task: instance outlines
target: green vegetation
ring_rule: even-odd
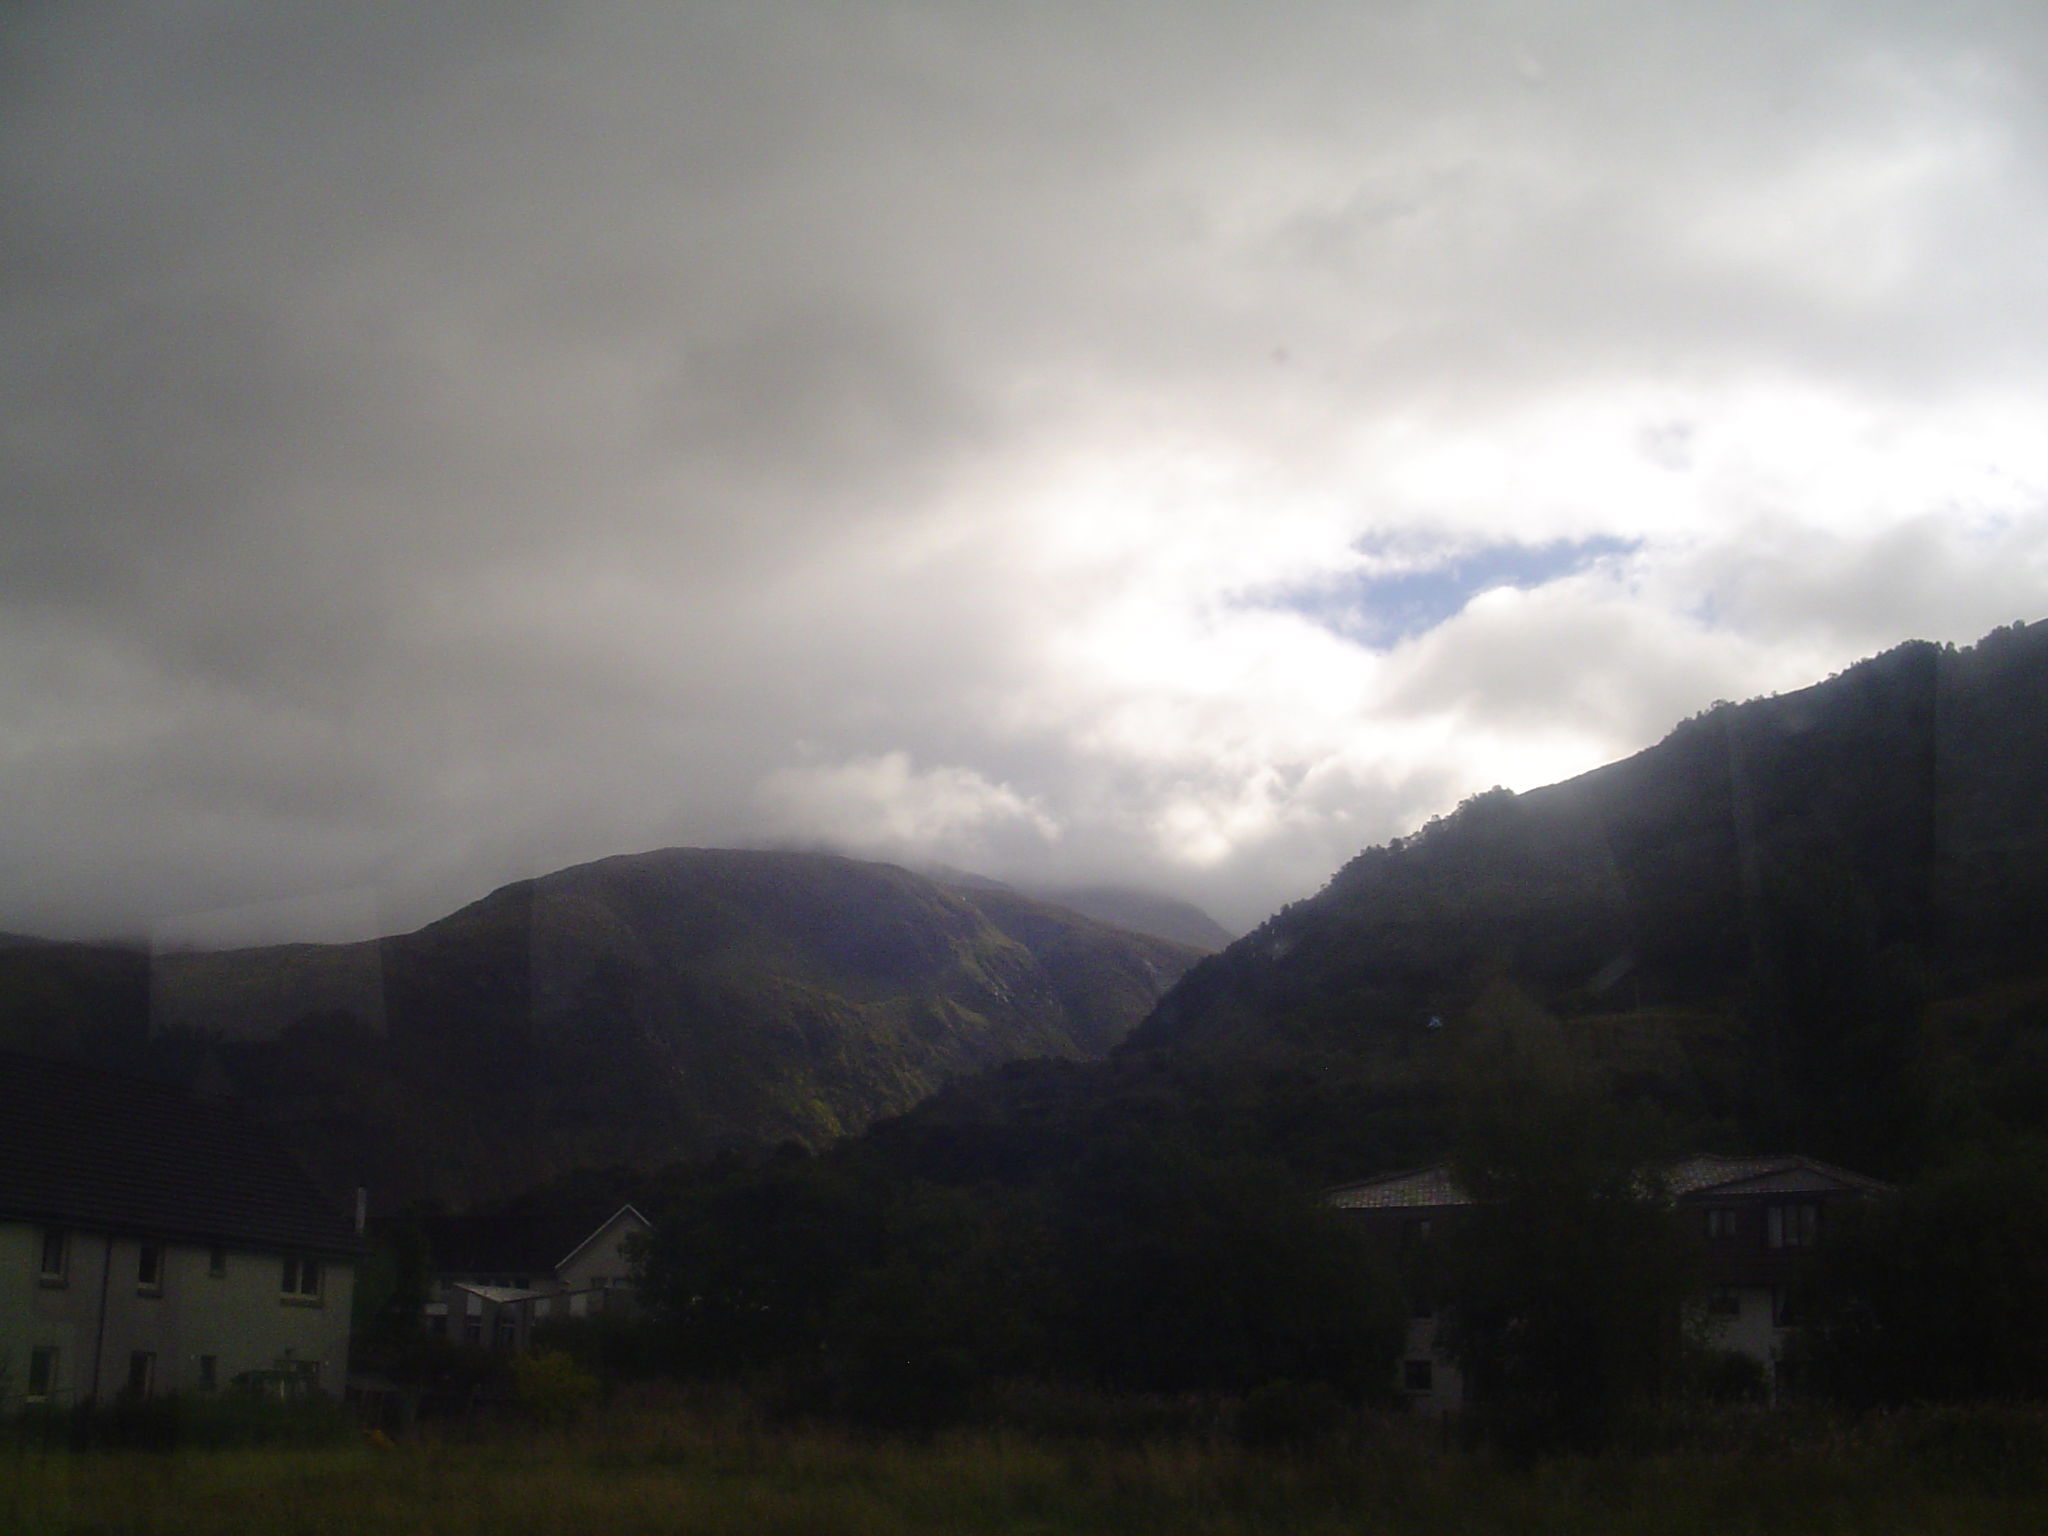
[[[1988,1148],[1935,1168],[1890,1200],[1863,1210],[1819,1252],[1804,1300],[1811,1322],[1805,1341],[1812,1385],[1839,1400],[1866,1405],[2041,1397],[2048,1383],[2048,1179],[2048,1145],[2036,1142]]]
[[[1258,1449],[1227,1433],[1081,1442],[1006,1429],[914,1443],[857,1438],[817,1429],[768,1432],[744,1413],[639,1409],[566,1430],[403,1444],[156,1454],[0,1454],[0,1527],[22,1536],[149,1532],[162,1536],[354,1536],[565,1536],[593,1531],[718,1536],[880,1536],[884,1533],[1197,1533],[1214,1536],[1507,1532],[1562,1536],[1672,1536],[1837,1532],[1869,1536],[2030,1534],[2048,1522],[2048,1422],[2036,1411],[1921,1412],[1852,1422],[1721,1415],[1693,1450],[1644,1449],[1520,1468],[1384,1421],[1347,1416],[1308,1451]]]
[[[1396,1290],[1355,1231],[1265,1164],[1209,1157],[1180,1137],[1131,1135],[998,1177],[915,1165],[868,1144],[816,1158],[790,1153],[656,1199],[663,1213],[648,1259],[648,1291],[669,1320],[666,1338],[650,1342],[675,1370],[693,1377],[774,1378],[784,1411],[833,1414],[851,1422],[916,1429],[988,1420],[1013,1382],[1035,1380],[1086,1390],[1237,1395],[1276,1383],[1316,1384],[1348,1403],[1384,1399],[1399,1321]]]
[[[2048,1351],[2027,1306],[2048,1271],[2038,1236],[2042,1185],[2019,1154],[2048,1130],[2048,1013],[2043,1013],[2048,807],[2029,787],[2048,775],[2048,625],[1962,651],[1909,645],[1805,693],[1714,710],[1641,757],[1546,791],[1482,794],[1412,839],[1363,854],[1323,892],[1192,971],[1128,1043],[1103,1063],[1022,1062],[962,1083],[822,1157],[709,1175],[668,1201],[653,1276],[681,1322],[678,1358],[698,1372],[774,1372],[790,1405],[866,1423],[971,1424],[1019,1376],[1102,1390],[1261,1394],[1278,1437],[1312,1434],[1312,1400],[1383,1402],[1395,1283],[1310,1209],[1318,1185],[1451,1157],[1483,1202],[1431,1278],[1499,1444],[1528,1451],[1611,1443],[1660,1401],[1753,1389],[1754,1373],[1692,1352],[1679,1322],[1697,1271],[1655,1187],[1658,1164],[1681,1151],[1794,1150],[1912,1183],[1905,1200],[1842,1243],[1843,1265],[1813,1276],[1804,1303],[1816,1329],[1807,1380],[1850,1404],[2048,1395]]]
[[[338,1189],[367,1184],[384,1210],[424,1196],[459,1204],[507,1197],[578,1169],[626,1162],[648,1170],[729,1147],[770,1147],[788,1138],[818,1147],[910,1107],[949,1080],[1019,1057],[1098,1057],[1120,1040],[1199,953],[995,888],[950,887],[893,866],[809,853],[675,849],[600,861],[506,887],[419,931],[364,944],[301,945],[171,956],[80,946],[0,941],[0,1033],[16,1045],[142,1067],[177,1080],[219,1078],[289,1124],[301,1159]]]
[[[1446,1232],[1427,1283],[1445,1314],[1448,1342],[1463,1367],[1476,1418],[1498,1445],[1520,1452],[1602,1445],[1678,1385],[1685,1354],[1682,1318],[1699,1285],[1699,1253],[1661,1185],[1667,1150],[1651,1120],[1616,1107],[1603,1085],[1563,1048],[1554,1022],[1506,991],[1488,1002],[1489,1028],[1467,1046],[1452,1167],[1477,1204]]]
[[[1297,1063],[1344,1083],[1361,1105],[1374,1087],[1415,1104],[1440,1083],[1458,1037],[1482,1026],[1481,1001],[1505,982],[1558,1021],[1610,1074],[1616,1096],[1659,1108],[1695,1147],[1794,1149],[1885,1178],[1906,1178],[2002,1133],[2048,1131],[2048,803],[2048,624],[1995,632],[1973,649],[1907,644],[1803,692],[1714,709],[1639,755],[1545,790],[1483,793],[1411,837],[1360,853],[1326,888],[1194,969],[1134,1035],[1125,1053],[1158,1052],[1205,1099],[1215,1079]],[[1447,1147],[1451,1116],[1438,1116],[1426,1161]],[[1400,1164],[1364,1159],[1330,1179]],[[1317,1164],[1318,1150],[1303,1129],[1292,1139]]]

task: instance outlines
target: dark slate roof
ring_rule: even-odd
[[[0,1218],[230,1246],[349,1254],[360,1249],[349,1222],[321,1193],[270,1129],[237,1104],[197,1099],[156,1081],[65,1062],[0,1051]]]
[[[628,1205],[607,1204],[547,1213],[511,1212],[483,1215],[399,1217],[398,1222],[417,1227],[427,1242],[431,1267],[438,1274],[551,1275]]]

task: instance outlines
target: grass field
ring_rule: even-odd
[[[1919,1414],[1834,1429],[1760,1420],[1706,1448],[1564,1460],[1518,1470],[1401,1427],[1358,1430],[1308,1454],[1260,1453],[1200,1439],[1127,1444],[1045,1441],[985,1432],[914,1447],[823,1432],[764,1432],[673,1412],[639,1411],[552,1433],[514,1432],[463,1440],[426,1439],[387,1449],[356,1439],[325,1447],[85,1454],[45,1449],[0,1450],[0,1528],[14,1536],[241,1536],[245,1533],[557,1536],[717,1533],[721,1536],[892,1536],[896,1533],[1183,1533],[1187,1536],[1276,1536],[1280,1533],[1506,1533],[1571,1536],[1816,1532],[1853,1536],[1955,1536],[2048,1531],[2048,1421],[2037,1411]]]

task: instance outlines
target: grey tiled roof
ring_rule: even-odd
[[[271,1131],[237,1104],[196,1099],[160,1082],[64,1062],[0,1051],[0,1218],[230,1246],[346,1254],[360,1249],[348,1219],[330,1204]]]
[[[1340,1187],[1329,1192],[1325,1198],[1327,1203],[1339,1209],[1419,1209],[1468,1205],[1472,1201],[1453,1178],[1447,1164],[1399,1173]]]
[[[1673,1163],[1665,1170],[1670,1193],[1680,1199],[1713,1193],[1744,1194],[1790,1194],[1845,1187],[1864,1193],[1888,1188],[1882,1181],[1798,1155],[1722,1156],[1702,1153]],[[1325,1193],[1325,1202],[1334,1208],[1351,1210],[1428,1209],[1468,1205],[1473,1202],[1455,1180],[1446,1164],[1340,1186]]]
[[[1797,1155],[1759,1156],[1723,1156],[1703,1154],[1685,1158],[1666,1170],[1671,1194],[1680,1197],[1716,1192],[1748,1194],[1781,1194],[1804,1193],[1831,1186],[1846,1187],[1859,1191],[1877,1191],[1888,1187],[1881,1181],[1848,1170]]]

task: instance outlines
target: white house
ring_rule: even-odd
[[[420,1218],[414,1223],[426,1243],[434,1283],[426,1309],[426,1326],[455,1340],[502,1350],[527,1349],[534,1323],[547,1319],[621,1314],[637,1306],[635,1245],[654,1230],[645,1217],[629,1203],[605,1211],[586,1209],[564,1213]]]
[[[346,1373],[354,1268],[361,1249],[351,1223],[323,1196],[269,1130],[235,1104],[197,1099],[152,1080],[13,1053],[0,1053],[0,1414],[35,1405],[67,1406],[124,1395],[203,1394],[241,1386],[340,1393]]]

